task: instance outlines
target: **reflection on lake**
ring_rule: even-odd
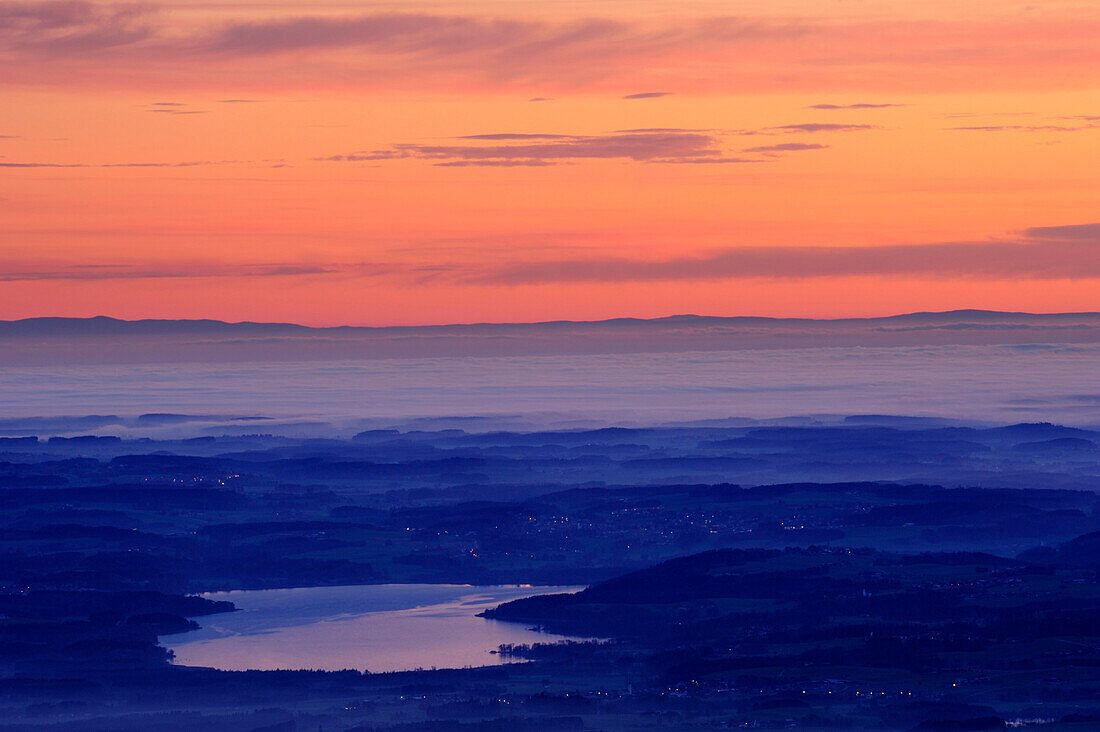
[[[476,617],[477,613],[500,603],[532,595],[579,591],[577,587],[492,586],[409,584],[372,585],[216,592],[203,595],[209,599],[232,601],[240,611],[198,618],[202,630],[161,638],[161,644],[175,652],[175,664],[231,670],[311,669],[324,670],[354,669],[375,672],[492,665],[504,662],[500,655],[489,653],[501,644],[526,644],[561,640],[565,638],[531,630],[523,626]]]

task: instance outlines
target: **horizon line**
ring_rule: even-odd
[[[36,322],[53,321],[75,322],[156,323],[204,324],[238,326],[281,326],[316,330],[349,329],[436,328],[491,326],[588,325],[622,322],[652,322],[697,319],[790,321],[821,323],[884,320],[919,316],[984,315],[1027,317],[1072,316],[1100,316],[1100,311],[1061,311],[1043,312],[1009,311],[975,308],[960,308],[940,311],[917,311],[879,315],[854,316],[826,318],[802,316],[742,315],[702,315],[691,313],[680,313],[651,317],[620,316],[583,320],[566,319],[527,321],[496,321],[444,322],[412,324],[361,325],[346,323],[334,325],[310,325],[295,322],[246,320],[236,321],[213,318],[144,318],[130,319],[101,314],[92,316],[35,316],[0,320],[0,325],[28,324]]]

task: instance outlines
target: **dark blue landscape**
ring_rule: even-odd
[[[13,732],[386,730],[390,732],[761,728],[929,730],[997,729],[1090,730],[1100,726],[1100,447],[1100,316],[956,311],[842,321],[680,317],[651,320],[397,328],[310,328],[279,324],[50,318],[0,323],[0,729]]]
[[[716,726],[801,727],[813,729],[990,729],[1042,722],[1044,729],[1090,729],[1100,722],[1100,592],[1100,431],[1045,423],[974,425],[948,419],[856,414],[845,418],[780,420],[772,424],[736,419],[650,427],[552,430],[371,429],[346,437],[278,436],[257,421],[240,433],[159,439],[94,435],[0,437],[0,706],[4,730],[292,730],[708,729]],[[401,640],[459,618],[516,629],[512,636],[473,634],[460,649],[401,651]],[[348,588],[265,605],[267,612],[222,624],[236,596],[246,611],[262,600],[229,591],[299,587]],[[7,422],[8,429],[106,430],[121,417]],[[204,643],[224,636],[205,669],[173,661],[172,646],[186,659],[189,633]],[[536,586],[497,604],[488,585],[565,585],[587,588],[575,594],[541,594]],[[337,642],[348,670],[311,670],[309,651]],[[472,585],[469,610],[431,599],[434,586]],[[422,601],[382,600],[393,585],[424,585]],[[186,423],[195,417],[147,414],[126,420],[136,426]],[[361,636],[314,635],[327,624],[364,623]]]

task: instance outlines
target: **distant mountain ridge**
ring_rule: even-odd
[[[761,325],[860,324],[921,321],[932,323],[954,323],[964,321],[1022,323],[1036,320],[1051,323],[1069,320],[1078,321],[1084,320],[1100,322],[1100,312],[1046,313],[961,309],[949,311],[925,311],[884,316],[821,319],[817,318],[785,318],[765,316],[704,316],[692,314],[681,314],[652,318],[637,318],[625,317],[587,321],[484,322],[463,324],[442,324],[401,326],[310,326],[292,323],[246,321],[232,322],[213,319],[150,319],[128,320],[108,316],[78,317],[36,317],[13,320],[0,320],[0,337],[12,335],[91,335],[125,333],[147,333],[173,329],[178,332],[239,331],[274,333],[287,332],[363,332],[526,327],[647,326],[732,324]]]
[[[213,320],[122,320],[104,316],[88,318],[43,317],[0,322],[0,365],[325,360],[407,357],[568,355],[839,347],[875,347],[965,345],[1079,344],[1100,343],[1100,312],[1038,314],[976,310],[957,310],[944,312],[920,312],[883,317],[828,319],[676,315],[653,319],[619,318],[596,321],[551,321],[531,323],[482,323],[415,326],[347,326],[313,327],[290,323],[228,322]]]

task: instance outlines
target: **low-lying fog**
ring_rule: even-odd
[[[0,435],[105,434],[170,437],[256,432],[308,436],[347,436],[363,429],[386,427],[475,430],[643,425],[731,417],[774,419],[797,415],[876,414],[928,415],[1002,424],[1025,421],[1051,421],[1074,426],[1100,425],[1100,390],[1094,366],[1100,362],[1100,344],[1019,346],[934,346],[886,348],[830,348],[572,356],[460,357],[325,362],[83,366],[5,368],[0,393]],[[79,419],[57,419],[64,415],[82,415]]]

